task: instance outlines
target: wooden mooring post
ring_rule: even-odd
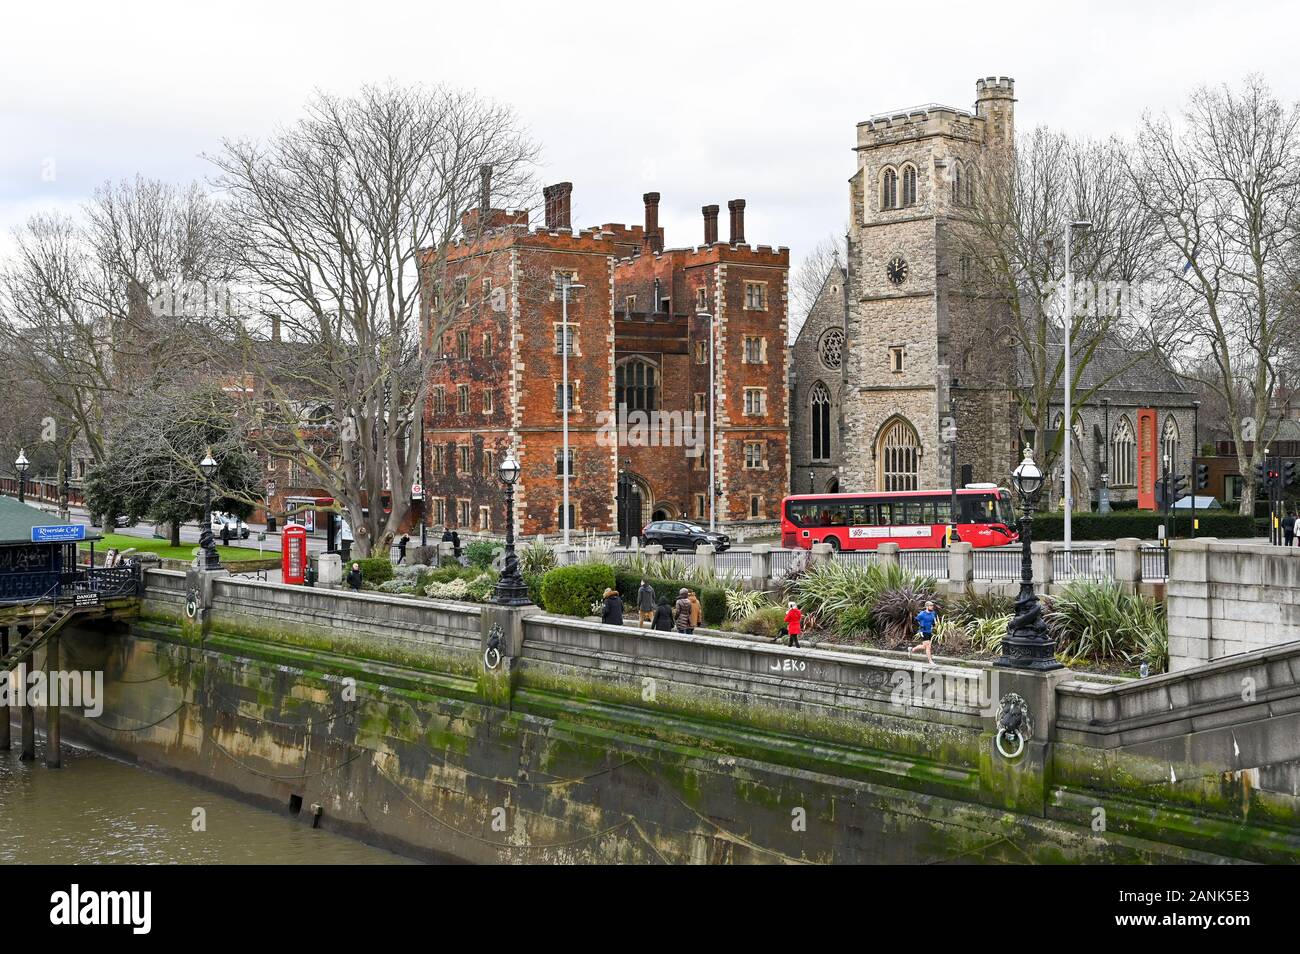
[[[62,684],[59,679],[60,651],[60,638],[57,634],[50,636],[46,644],[46,741],[46,752],[45,763],[47,768],[61,768],[60,722],[60,707],[58,697]]]

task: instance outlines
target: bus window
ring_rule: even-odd
[[[951,522],[951,501],[948,497],[940,500],[935,500],[935,522],[938,524],[947,524]]]
[[[899,526],[905,524],[905,505],[901,500],[892,502],[880,502],[879,507],[879,524]]]
[[[876,521],[875,511],[876,507],[874,503],[865,501],[858,501],[847,505],[847,518],[850,526],[870,526],[875,525]]]
[[[963,522],[977,524],[1000,523],[1004,522],[998,503],[997,498],[991,495],[965,496],[961,501]]]
[[[1011,503],[1010,494],[1003,490],[998,496],[995,506],[995,522],[1001,523],[1007,525],[1012,525],[1015,521],[1014,509]]]
[[[791,523],[798,527],[816,526],[815,513],[815,504],[804,502],[787,502],[787,517]]]
[[[905,523],[909,525],[929,525],[934,523],[934,511],[932,502],[925,500],[908,500],[905,504]]]
[[[823,512],[825,519],[824,526],[841,526],[845,525],[845,519],[844,506],[841,504],[834,504],[824,509]]]

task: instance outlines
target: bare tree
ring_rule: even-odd
[[[1131,199],[1123,171],[1124,144],[1117,140],[1095,143],[1074,141],[1062,134],[1040,127],[1021,140],[1011,163],[986,162],[966,183],[952,232],[960,263],[959,281],[974,298],[983,298],[991,311],[990,332],[1014,353],[1021,365],[1010,374],[1023,419],[1033,431],[1039,461],[1050,471],[1062,450],[1064,428],[1054,428],[1054,409],[1065,386],[1064,335],[1071,335],[1073,404],[1080,408],[1122,373],[1150,357],[1149,339],[1158,307],[1150,280],[1154,270],[1154,225],[1149,215]],[[1078,219],[1093,223],[1087,233],[1075,232],[1071,257],[1074,282],[1073,314],[1067,322],[1064,302],[1065,230]],[[1096,361],[1103,349],[1126,355],[1120,360]]]
[[[268,454],[298,459],[334,497],[349,518],[360,553],[385,552],[411,509],[411,487],[419,468],[418,431],[432,363],[440,359],[442,331],[476,285],[459,272],[455,288],[444,287],[448,251],[462,230],[462,219],[486,192],[482,169],[489,168],[497,195],[519,196],[527,186],[535,153],[511,110],[454,89],[387,86],[366,88],[352,98],[317,95],[301,120],[264,143],[229,141],[214,159],[227,200],[227,241],[242,281],[261,298],[260,309],[273,315],[291,348],[267,346],[265,329],[246,330],[244,356],[264,391],[267,418],[259,432]],[[321,428],[303,419],[308,407],[327,406],[335,440],[321,441]],[[486,208],[474,227],[491,227]]]
[[[128,412],[129,395],[174,379],[190,377],[196,366],[206,364],[211,353],[208,316],[186,316],[157,306],[185,298],[175,292],[196,281],[213,282],[220,277],[215,274],[213,208],[194,185],[185,190],[138,177],[133,181],[102,186],[78,218],[57,214],[36,215],[14,233],[14,253],[0,272],[0,347],[10,358],[9,372],[37,386],[42,415],[57,421],[58,460],[65,461],[72,443],[80,437],[92,461],[102,461],[107,453],[106,436],[114,414]]]
[[[1239,89],[1201,88],[1192,93],[1177,122],[1163,116],[1145,115],[1140,127],[1137,154],[1127,167],[1134,197],[1158,221],[1167,277],[1175,293],[1169,319],[1169,352],[1174,369],[1216,394],[1226,409],[1226,424],[1236,445],[1239,473],[1251,475],[1278,423],[1270,414],[1282,360],[1296,333],[1297,216],[1300,211],[1300,106],[1282,104],[1260,77],[1248,77]],[[1253,513],[1255,487],[1248,475],[1240,502],[1242,515]]]
[[[821,240],[803,257],[790,279],[790,318],[789,339],[793,341],[806,321],[827,278],[832,269],[843,268],[847,258],[843,232],[840,236],[830,235]]]

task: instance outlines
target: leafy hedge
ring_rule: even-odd
[[[467,563],[471,566],[483,569],[488,569],[492,567],[496,554],[503,549],[502,545],[490,540],[475,540],[465,545],[464,552]]]
[[[392,579],[395,574],[391,561],[385,556],[378,556],[354,561],[359,564],[364,582],[378,585]]]
[[[694,589],[701,602],[702,624],[710,626],[719,626],[727,619],[726,589],[719,587],[704,587],[697,584],[675,580],[664,580],[645,577],[656,592],[656,601],[663,597],[671,608],[678,598],[679,591],[683,588]],[[636,613],[636,601],[642,574],[619,568],[615,575],[615,586],[624,602],[628,614]]]
[[[584,617],[590,614],[590,606],[600,600],[605,589],[613,587],[615,580],[613,568],[606,564],[589,563],[561,567],[548,571],[542,579],[540,590],[541,604],[547,612],[562,615]]]
[[[1072,537],[1078,540],[1112,540],[1129,537],[1144,539],[1155,539],[1164,523],[1164,513],[1147,511],[1128,510],[1105,514],[1080,512],[1072,514]],[[1256,535],[1254,518],[1223,511],[1202,511],[1197,514],[1199,523],[1198,536],[1226,538],[1248,538]],[[1033,539],[1041,541],[1063,540],[1064,535],[1064,516],[1062,511],[1035,515],[1033,523]],[[1191,513],[1179,513],[1170,521],[1174,537],[1190,537],[1192,525]]]

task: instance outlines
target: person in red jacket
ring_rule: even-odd
[[[793,647],[799,647],[798,637],[801,627],[802,613],[795,602],[790,602],[788,611],[785,616],[786,630],[789,636],[789,645]]]

